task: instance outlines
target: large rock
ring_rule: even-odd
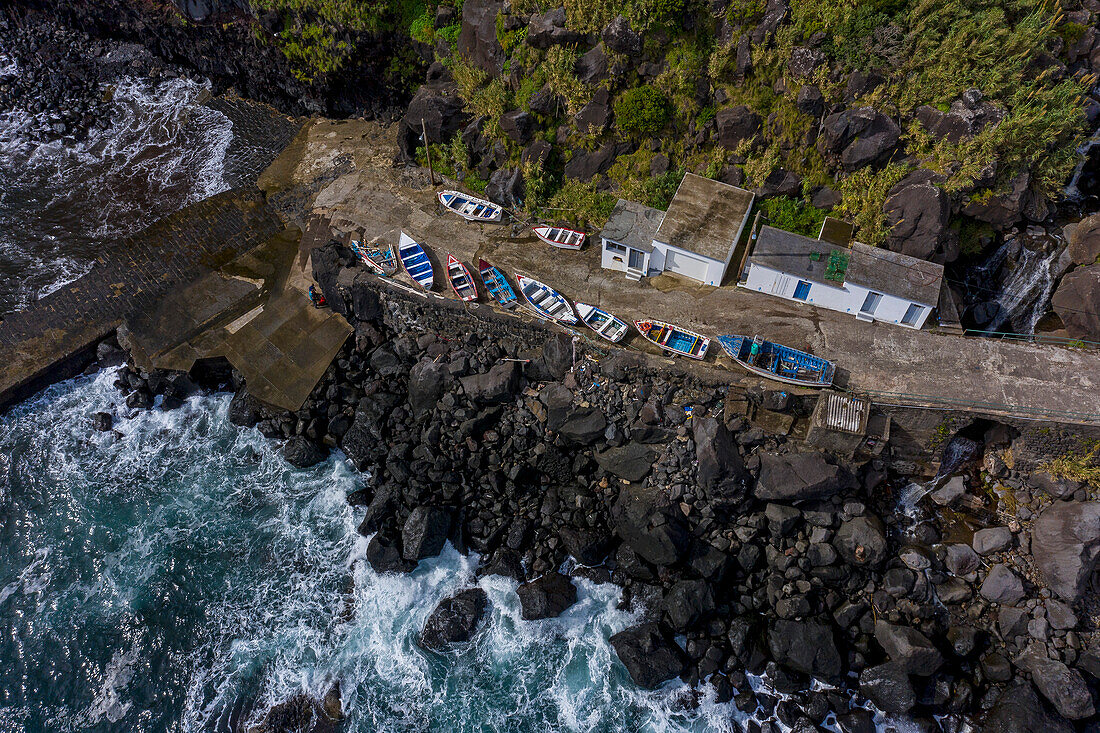
[[[1095,213],[1079,222],[1074,228],[1072,233],[1069,237],[1068,251],[1074,263],[1078,265],[1088,265],[1096,263],[1100,253],[1100,213]]]
[[[443,393],[449,375],[446,368],[446,364],[438,363],[431,359],[425,358],[414,365],[410,371],[408,390],[408,400],[414,416],[418,418],[422,417],[431,411]]]
[[[464,110],[464,102],[459,95],[456,84],[445,82],[434,82],[420,87],[410,103],[402,120],[399,136],[399,143],[401,154],[407,161],[412,161],[417,147],[424,144],[421,140],[422,128],[427,130],[427,141],[431,143],[444,143],[463,128],[469,120]]]
[[[791,453],[779,455],[762,453],[760,457],[760,472],[753,494],[759,499],[767,501],[791,502],[828,497],[842,490],[855,489],[855,482],[850,473],[837,466],[827,463],[821,455],[816,453]]]
[[[576,150],[564,169],[566,177],[581,181],[587,181],[598,175],[605,173],[610,169],[618,155],[628,151],[631,146],[627,143],[606,142],[593,152],[588,152],[581,150]]]
[[[1069,503],[1055,502],[1045,509],[1033,524],[1031,538],[1032,558],[1042,575],[1044,582],[1055,594],[1072,603],[1080,599],[1094,571],[1100,547],[1100,502]]]
[[[1081,482],[1061,477],[1056,477],[1045,471],[1040,471],[1031,473],[1028,480],[1031,485],[1041,490],[1054,499],[1069,499],[1078,490],[1083,487]]]
[[[972,543],[975,552],[983,556],[1000,552],[1011,547],[1013,540],[1012,532],[1006,527],[992,527],[976,531],[973,536]]]
[[[522,606],[522,617],[526,620],[533,620],[556,617],[576,602],[577,590],[569,577],[557,572],[550,572],[533,581],[520,585],[517,591]]]
[[[417,561],[438,555],[442,550],[450,533],[452,522],[452,510],[446,507],[434,506],[418,506],[411,511],[402,528],[402,556],[408,561]]]
[[[1015,660],[1017,665],[1030,673],[1034,684],[1039,691],[1055,708],[1063,716],[1071,720],[1079,720],[1093,716],[1096,712],[1092,696],[1080,672],[1070,668],[1060,661],[1051,659],[1047,656],[1045,644],[1034,643]]]
[[[528,112],[520,110],[512,110],[501,115],[499,122],[501,131],[508,137],[518,144],[525,145],[529,140],[536,125],[534,117]]]
[[[563,527],[559,532],[559,536],[566,549],[575,560],[582,565],[594,566],[602,562],[606,558],[613,539],[600,530],[575,529],[570,527]]]
[[[985,733],[1072,733],[1075,728],[1061,716],[1046,709],[1032,685],[1025,680],[1019,680],[1005,689],[986,717],[982,729]]]
[[[836,645],[832,627],[827,624],[805,621],[780,620],[775,622],[768,634],[768,644],[773,658],[780,664],[792,670],[822,678],[834,678],[840,675],[843,670],[843,662]]]
[[[669,590],[663,602],[663,609],[673,630],[682,633],[690,629],[714,611],[716,607],[714,597],[709,584],[703,580],[682,580],[675,583]]]
[[[486,373],[461,378],[462,387],[469,398],[476,402],[484,404],[498,404],[511,401],[521,385],[522,377],[520,366],[515,362],[502,362],[495,365]]]
[[[736,148],[741,141],[751,138],[759,132],[762,121],[759,115],[746,106],[740,105],[719,110],[715,117],[718,133],[719,144],[731,150]]]
[[[603,469],[623,479],[634,482],[641,481],[650,471],[656,456],[654,449],[649,446],[640,443],[632,442],[620,447],[612,447],[595,454],[595,460]]]
[[[691,537],[682,512],[671,504],[660,488],[635,485],[623,487],[610,512],[611,523],[616,533],[635,553],[648,562],[661,566],[670,565],[682,559],[690,547]]]
[[[687,664],[687,658],[680,646],[672,639],[670,634],[658,623],[648,623],[629,628],[614,635],[609,639],[613,648],[635,683],[644,689],[655,689],[662,683],[679,675]]]
[[[930,182],[913,185],[907,185],[893,188],[884,205],[884,211],[890,230],[886,243],[887,249],[921,259],[931,259],[944,244],[951,207],[947,194],[940,188]]]
[[[581,34],[567,28],[565,8],[561,6],[535,16],[531,20],[528,26],[527,43],[534,48],[545,49],[555,45],[573,44],[577,43],[583,38]]]
[[[600,135],[608,129],[612,118],[612,111],[610,95],[606,87],[601,86],[594,93],[589,101],[573,118],[574,123],[579,133],[587,135]]]
[[[916,704],[916,695],[908,674],[903,667],[894,662],[888,662],[877,666],[864,669],[859,676],[859,691],[880,709],[884,712],[897,715],[909,712]]]
[[[484,615],[488,605],[488,599],[485,591],[479,588],[470,588],[461,591],[441,602],[427,619],[419,638],[420,647],[442,652],[451,645],[468,641],[475,633]]]
[[[391,538],[385,536],[380,532],[371,537],[366,550],[366,559],[376,573],[407,573],[415,568],[416,563],[404,559],[396,542]]]
[[[525,183],[521,169],[517,168],[502,168],[492,172],[485,190],[485,196],[494,202],[507,208],[516,209],[522,208],[525,192]]]
[[[943,656],[927,637],[917,630],[907,626],[895,625],[880,620],[875,623],[874,632],[876,640],[893,662],[908,673],[921,676],[931,676],[944,664]]]
[[[896,146],[900,138],[901,130],[891,118],[870,107],[861,107],[832,114],[825,118],[817,149],[828,159],[841,163],[846,170],[854,170],[886,159]]]
[[[315,465],[325,459],[327,452],[320,447],[314,442],[303,436],[295,436],[285,443],[282,450],[283,455],[287,462],[298,468],[307,468]]]
[[[1023,215],[1034,221],[1041,221],[1049,211],[1045,198],[1034,190],[1029,172],[1025,170],[1021,172],[1011,180],[1004,192],[990,196],[984,195],[969,202],[963,209],[963,213],[1002,229],[1008,228],[1017,222]]]
[[[916,108],[915,117],[934,137],[957,143],[976,134],[989,125],[999,123],[1005,116],[1004,109],[990,102],[983,102],[981,93],[975,89],[965,91],[961,98],[955,101],[947,112],[926,105]]]
[[[878,567],[886,559],[887,549],[885,531],[882,521],[874,515],[863,515],[843,522],[833,541],[833,545],[848,564],[856,566]]]
[[[735,440],[723,422],[711,417],[703,417],[694,421],[693,436],[695,443],[698,487],[706,492],[724,497],[739,498],[745,493],[745,477],[743,460]]]
[[[602,437],[607,426],[606,418],[599,408],[592,406],[585,408],[578,407],[569,412],[564,421],[558,429],[558,434],[568,440],[578,444],[589,445]]]
[[[633,31],[628,20],[619,14],[605,27],[601,35],[604,43],[607,48],[617,53],[633,57],[641,54],[643,47],[641,36]]]
[[[1013,605],[1024,598],[1025,593],[1022,581],[1013,571],[1003,564],[997,564],[990,569],[979,590],[980,594],[987,600],[1002,604]]]
[[[1050,303],[1064,324],[1070,336],[1088,340],[1100,340],[1100,264],[1076,268],[1062,278]]]
[[[500,0],[469,0],[462,4],[462,13],[461,28],[457,42],[457,54],[476,66],[493,75],[497,75],[502,71],[505,55],[497,38],[496,29],[497,17],[505,4]]]

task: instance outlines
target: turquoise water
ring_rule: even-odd
[[[617,609],[618,588],[579,581],[580,601],[558,620],[523,622],[512,581],[494,577],[480,580],[492,602],[491,618],[473,643],[445,657],[422,652],[413,640],[438,600],[475,580],[476,558],[463,558],[450,548],[409,576],[379,576],[364,562],[365,540],[355,533],[356,517],[344,498],[362,482],[339,454],[310,470],[291,469],[259,432],[233,427],[226,418],[229,395],[194,398],[177,411],[129,412],[107,373],[59,385],[0,419],[0,731],[232,731],[267,706],[302,690],[320,697],[335,679],[341,681],[349,731],[507,731],[730,730],[733,707],[706,702],[690,713],[682,711],[683,684],[651,693],[634,689],[606,640],[633,620]],[[99,410],[115,413],[117,434],[92,432],[89,416]]]

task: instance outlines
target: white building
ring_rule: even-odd
[[[631,280],[667,271],[677,273],[709,285],[720,285],[738,242],[746,226],[754,198],[754,193],[723,183],[689,173],[684,176],[666,213],[621,199],[601,234],[603,247],[602,266],[609,269],[623,270]],[[655,231],[649,228],[657,223]]]
[[[938,302],[943,274],[942,265],[854,242],[849,248],[764,225],[751,245],[739,283],[741,287],[850,314],[861,320],[890,322],[919,330]]]

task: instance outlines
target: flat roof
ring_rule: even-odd
[[[653,248],[653,239],[666,213],[630,200],[619,199],[599,236],[603,238],[640,251],[651,252]]]
[[[841,282],[824,279],[829,257],[834,250],[842,249],[833,244],[769,226],[761,226],[749,262],[805,279],[840,288]]]
[[[748,217],[754,198],[753,192],[687,172],[681,182],[655,237],[657,241],[722,262],[726,261]]]
[[[854,226],[847,222],[827,215],[823,221],[821,230],[818,237],[820,240],[828,242],[847,248],[851,242],[854,231]]]
[[[943,265],[912,257],[882,248],[872,247],[859,242],[853,242],[845,281],[932,307],[938,304],[943,274]]]

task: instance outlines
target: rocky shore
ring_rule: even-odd
[[[759,718],[803,731],[819,730],[831,712],[842,731],[873,731],[873,715],[861,703],[916,721],[925,730],[958,730],[964,720],[989,731],[1092,730],[1100,658],[1092,649],[1092,568],[1100,548],[1100,509],[1087,486],[1012,464],[1013,429],[997,424],[974,424],[948,443],[945,470],[911,517],[899,509],[899,498],[914,490],[911,464],[892,464],[888,454],[861,463],[811,450],[794,438],[769,433],[746,416],[760,411],[804,418],[813,405],[774,389],[734,390],[680,368],[656,368],[634,356],[597,353],[547,329],[446,301],[435,305],[382,286],[335,240],[313,252],[314,276],[332,307],[345,315],[357,331],[299,412],[277,413],[254,400],[227,368],[188,375],[119,373],[130,406],[171,408],[198,388],[235,388],[230,419],[283,443],[283,454],[292,465],[310,466],[338,447],[369,482],[347,500],[364,511],[358,532],[370,538],[366,557],[377,572],[406,573],[449,543],[482,557],[481,573],[514,577],[525,620],[557,616],[577,599],[574,576],[621,586],[623,606],[640,612],[639,624],[612,637],[611,643],[636,685],[651,688],[678,677]],[[489,600],[473,587],[442,602],[423,628],[420,646],[438,652],[476,636]],[[292,701],[297,717],[324,706],[320,702]],[[768,686],[754,691],[749,676],[763,674]],[[104,364],[125,356],[104,345]],[[112,415],[98,415],[95,427],[110,430]],[[777,730],[767,721],[751,730]],[[279,730],[269,719],[259,730]]]

